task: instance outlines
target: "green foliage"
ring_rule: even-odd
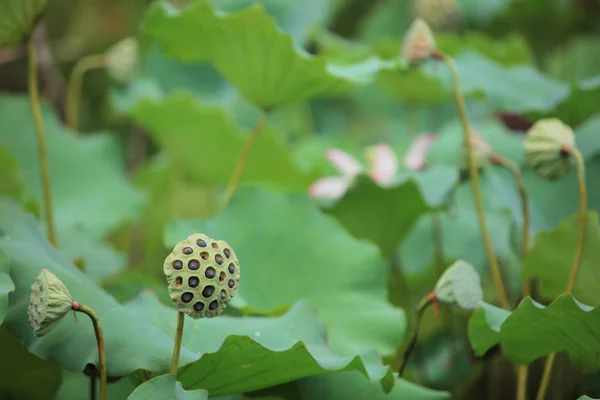
[[[138,387],[128,398],[130,400],[155,400],[166,399],[191,400],[207,400],[208,396],[206,390],[200,390],[188,391],[183,389],[181,384],[174,375],[161,375],[147,381]]]
[[[510,312],[485,303],[478,308],[471,319],[469,329],[469,337],[475,353],[480,356],[497,344],[501,344],[504,355],[509,359],[520,364],[527,364],[543,356],[554,352],[563,351],[567,353],[575,364],[594,371],[600,368],[600,363],[597,357],[590,357],[600,346],[598,339],[600,311],[596,308],[581,303],[568,293],[559,295],[549,306],[545,307],[528,297],[523,300],[514,311]]]
[[[11,45],[21,44],[28,40],[44,10],[47,0],[1,0],[0,5],[0,47]]]

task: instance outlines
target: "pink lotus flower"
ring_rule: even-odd
[[[334,167],[340,172],[341,176],[328,176],[317,180],[309,187],[308,192],[311,197],[320,198],[337,199],[343,196],[352,184],[357,176],[366,172],[376,184],[382,187],[386,187],[392,184],[396,177],[398,170],[398,160],[396,155],[392,149],[386,144],[381,143],[365,149],[365,152],[369,167],[368,171],[351,155],[341,150],[333,148],[327,150],[325,156]]]
[[[427,153],[437,140],[437,136],[433,133],[425,133],[415,138],[407,150],[404,157],[404,164],[406,168],[415,171],[422,171],[425,167]]]

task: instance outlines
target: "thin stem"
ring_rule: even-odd
[[[500,270],[486,222],[481,192],[478,172],[475,163],[475,158],[473,146],[473,135],[467,114],[466,107],[460,86],[459,76],[454,62],[450,57],[439,51],[435,51],[434,57],[441,59],[447,64],[451,72],[454,85],[455,97],[462,126],[467,150],[468,167],[475,205],[480,229],[486,253],[490,264],[491,274],[500,304],[505,309],[510,309],[510,303],[507,297]]]
[[[405,368],[408,362],[409,357],[414,350],[416,346],[417,341],[420,322],[425,310],[432,304],[434,300],[434,296],[431,294],[429,294],[421,300],[417,306],[415,310],[415,320],[413,328],[409,337],[407,345],[401,355],[395,366],[398,370],[399,376],[402,376]]]
[[[585,242],[587,203],[587,191],[585,183],[585,166],[583,158],[581,154],[576,148],[571,147],[567,147],[562,150],[575,157],[577,165],[578,188],[579,194],[578,232],[578,240],[570,273],[566,291],[570,293],[574,288],[584,249]],[[546,394],[550,381],[553,367],[556,356],[556,353],[552,353],[547,357],[540,385],[538,391],[537,400],[543,400]]]
[[[263,112],[259,117],[249,136],[246,140],[244,144],[229,182],[226,191],[223,202],[223,207],[226,207],[237,188],[242,175],[245,164],[253,143],[256,139],[262,128],[266,119],[266,114]]]
[[[583,158],[580,152],[575,148],[568,148],[569,153],[575,157],[577,164],[577,172],[579,196],[578,236],[578,240],[573,262],[570,273],[568,284],[566,291],[571,293],[575,284],[583,253],[585,243],[586,223],[587,201],[587,192],[585,182],[585,167]]]
[[[517,165],[509,159],[493,153],[490,157],[490,161],[505,168],[511,172],[515,181],[520,196],[522,209],[523,227],[522,233],[521,248],[522,257],[524,257],[529,248],[529,234],[530,218],[528,197],[526,191],[522,174]],[[531,292],[531,286],[529,281],[524,283],[523,292],[524,297],[530,296]]]
[[[81,101],[81,97],[82,83],[84,74],[90,70],[104,67],[104,55],[91,55],[83,58],[78,61],[72,71],[69,79],[67,91],[67,100],[65,114],[66,126],[76,132],[78,128],[79,120],[79,105]]]
[[[528,367],[527,365],[520,365],[517,369],[517,391],[516,400],[526,400],[527,396],[526,397],[527,391]]]
[[[53,211],[49,168],[45,134],[41,110],[39,95],[36,52],[34,42],[30,40],[28,44],[29,59],[28,74],[28,85],[37,138],[39,163],[41,180],[44,199],[44,213],[48,239],[53,246],[57,247],[57,241],[55,231]]]
[[[182,341],[184,324],[185,318],[185,314],[182,312],[178,312],[178,317],[175,338],[173,353],[172,358],[171,368],[170,373],[177,376],[177,373],[179,362],[181,346]]]
[[[95,400],[96,398],[96,379],[93,375],[89,377],[90,381],[90,400]]]
[[[107,375],[105,349],[105,344],[103,334],[98,317],[94,311],[90,308],[75,301],[73,301],[72,309],[75,311],[81,312],[89,316],[93,324],[94,329],[97,342],[99,360],[100,380],[101,378],[100,387],[100,400],[106,400],[107,392]]]

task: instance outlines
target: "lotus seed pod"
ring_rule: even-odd
[[[575,138],[572,129],[559,120],[554,118],[538,120],[530,129],[524,142],[525,158],[528,165],[533,169],[536,174],[545,179],[551,180],[555,180],[564,176],[570,168],[572,164],[572,159],[569,153],[564,150],[575,146]]]
[[[460,6],[457,0],[415,0],[414,5],[414,13],[415,17],[420,18],[427,22],[432,27],[437,30],[447,29],[455,27],[458,24],[460,16]]]
[[[232,248],[227,242],[220,240],[215,240],[201,233],[195,233],[176,245],[171,253],[165,260],[163,269],[168,281],[170,297],[176,309],[195,319],[216,317],[223,312],[229,302],[237,293],[240,276],[239,262]]]
[[[436,49],[436,45],[435,38],[428,24],[423,19],[418,18],[414,20],[406,34],[403,43],[401,54],[403,58],[407,60],[411,64],[417,64],[428,60],[433,54]]]
[[[30,324],[36,336],[44,336],[56,326],[72,308],[73,301],[69,291],[65,285],[53,274],[47,270],[43,269],[32,286],[29,300],[28,315]]]
[[[475,165],[478,170],[485,166],[492,152],[492,148],[482,135],[478,133],[473,133],[472,139],[474,158]],[[468,155],[466,146],[464,141],[460,151],[459,164],[459,168],[462,173],[467,173],[469,169],[468,160]]]
[[[456,304],[462,309],[467,310],[471,310],[476,308],[482,300],[483,294],[479,274],[472,265],[465,261],[461,260],[457,260],[445,271],[439,279],[435,287],[434,292],[437,299],[442,303],[450,305]]]
[[[131,81],[137,72],[138,66],[138,43],[136,39],[132,37],[129,37],[122,40],[114,45],[106,51],[104,58],[105,65],[108,73],[115,80],[122,83],[127,83]]]

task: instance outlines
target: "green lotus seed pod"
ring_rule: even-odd
[[[483,294],[479,274],[472,265],[462,260],[458,260],[448,267],[439,279],[435,287],[434,292],[437,299],[442,303],[452,305],[456,304],[462,309],[471,310],[477,307],[482,300]]]
[[[428,60],[433,54],[436,49],[436,45],[435,38],[428,24],[423,20],[419,18],[414,20],[406,34],[403,43],[401,54],[404,59],[411,64],[417,64]]]
[[[472,138],[473,142],[474,158],[476,168],[479,169],[483,168],[487,163],[490,156],[492,152],[492,148],[482,135],[478,133],[475,133]],[[469,168],[468,161],[468,155],[466,146],[464,141],[460,151],[459,162],[459,167],[461,174],[468,173]]]
[[[107,50],[104,56],[104,60],[107,71],[110,76],[117,81],[123,83],[127,83],[131,81],[137,72],[138,66],[138,43],[136,39],[131,36],[120,41]]]
[[[220,240],[215,240],[201,233],[195,233],[176,245],[171,253],[165,260],[163,269],[168,281],[170,297],[176,309],[196,319],[215,317],[222,313],[228,303],[235,295],[237,291],[240,277],[239,262],[232,248],[227,242]]]
[[[457,0],[415,0],[414,5],[414,13],[415,17],[421,18],[425,21],[432,27],[437,30],[447,29],[455,27],[458,24],[460,16],[460,6]]]
[[[64,317],[72,308],[73,301],[69,291],[65,285],[53,274],[47,270],[43,269],[32,286],[29,300],[28,315],[30,324],[36,336],[41,336],[45,335],[53,329]]]
[[[530,129],[524,142],[525,156],[526,161],[536,174],[545,179],[554,180],[561,178],[566,174],[572,165],[573,160],[565,149],[568,149],[575,146],[575,138],[572,129],[559,120],[554,118],[538,120]]]

